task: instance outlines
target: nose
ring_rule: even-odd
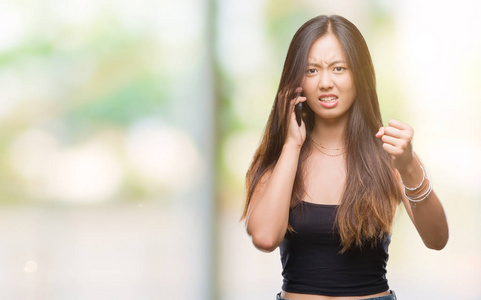
[[[327,90],[333,87],[333,82],[328,71],[326,70],[324,70],[321,75],[319,81],[319,88],[322,90]]]

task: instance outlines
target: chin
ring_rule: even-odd
[[[331,112],[333,113],[324,113],[326,112],[320,114],[316,114],[316,117],[323,120],[327,120],[331,121],[347,119],[347,116],[349,116],[345,113]]]

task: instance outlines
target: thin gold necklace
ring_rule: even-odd
[[[341,148],[327,148],[322,145],[323,144],[318,143],[312,138],[310,139],[314,142],[313,143],[322,148],[326,150],[341,150],[345,149],[345,147]]]
[[[314,143],[314,147],[319,151],[325,155],[331,157],[335,157],[340,156],[344,154],[346,153],[344,152],[342,152],[338,154],[333,155],[331,154],[326,153],[319,148],[317,147],[316,143]]]

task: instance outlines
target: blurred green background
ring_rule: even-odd
[[[388,267],[388,280],[400,299],[480,299],[481,265],[481,120],[481,34],[480,3],[474,0],[462,0],[455,2],[366,0],[362,1],[184,0],[175,1],[151,0],[125,1],[107,0],[5,0],[0,3],[0,231],[0,299],[273,299],[281,287],[281,269],[278,250],[266,255],[253,247],[240,220],[245,195],[244,177],[270,112],[290,39],[303,22],[319,14],[341,14],[359,27],[370,48],[377,74],[378,90],[384,121],[397,117],[415,128],[414,148],[427,166],[448,215],[451,233],[450,242],[441,253],[426,249],[404,210],[400,209],[395,223]]]

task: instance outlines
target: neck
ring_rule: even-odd
[[[340,120],[327,120],[319,118],[316,118],[314,127],[311,133],[311,137],[315,142],[319,143],[328,148],[341,148],[345,147],[345,142],[344,138],[347,125],[347,117]]]

